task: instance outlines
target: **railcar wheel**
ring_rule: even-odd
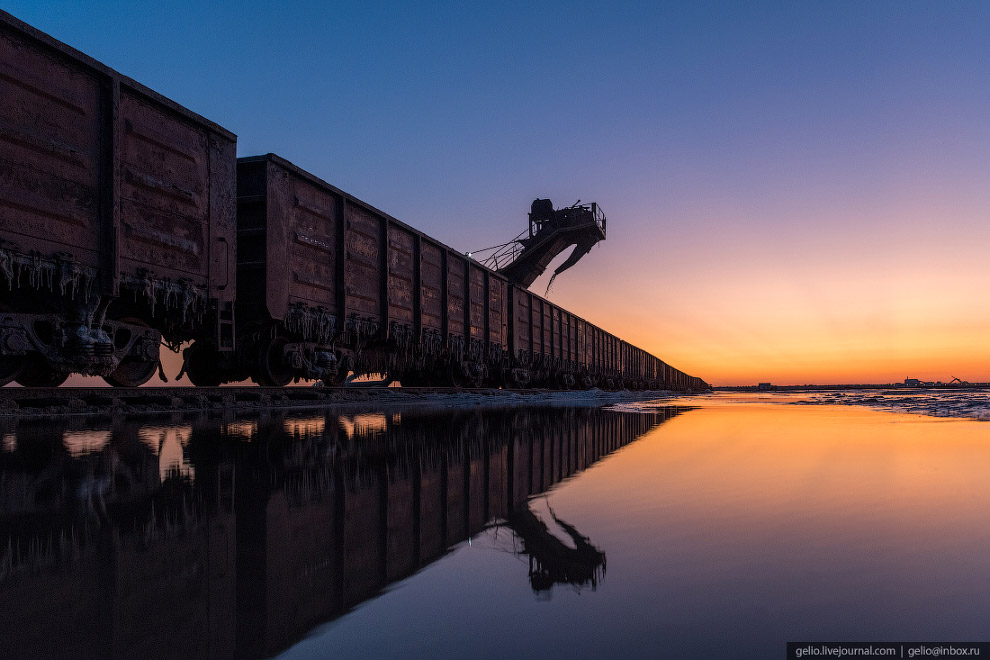
[[[154,376],[158,369],[158,357],[153,360],[149,359],[141,359],[133,357],[125,357],[113,372],[102,378],[110,385],[116,387],[138,387],[144,384]],[[140,319],[127,317],[120,319],[120,322],[143,327],[148,327],[147,323]]]
[[[25,387],[56,387],[62,384],[68,378],[68,374],[56,371],[48,361],[35,354],[27,359],[23,369],[14,380]]]
[[[451,364],[447,372],[447,382],[448,386],[456,388],[464,388],[470,386],[467,376],[464,373],[461,364],[456,362]]]
[[[450,368],[448,376],[448,380],[451,386],[457,388],[476,388],[480,387],[484,378],[484,373],[471,373],[475,371],[472,365],[468,367],[467,372],[464,366],[459,363],[454,363]]]
[[[185,374],[192,385],[199,387],[215,387],[220,385],[222,381],[222,376],[216,360],[216,353],[198,342],[185,349],[184,355],[185,365]]]
[[[284,347],[288,342],[283,338],[277,337],[262,343],[258,356],[257,370],[253,377],[256,383],[263,386],[283,387],[291,383],[294,377],[294,372],[289,368],[285,366],[283,361]]]
[[[0,387],[1,387],[15,380],[20,374],[25,367],[27,361],[27,357],[23,355],[16,355],[12,356],[0,356]]]
[[[111,374],[102,378],[113,387],[138,387],[146,383],[154,376],[158,369],[158,361],[154,362],[132,358],[125,358]]]

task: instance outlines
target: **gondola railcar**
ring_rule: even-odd
[[[235,136],[228,131],[0,11],[0,291],[0,385],[15,380],[26,386],[58,386],[71,372],[102,376],[113,385],[139,385],[159,370],[159,345],[163,339],[170,346],[208,333],[221,350],[233,349]]]
[[[407,384],[459,386],[501,382],[507,355],[507,280],[452,249],[273,154],[238,159],[236,351],[221,353],[210,336],[197,342],[186,352],[185,369],[193,384],[210,385],[250,378],[263,385],[284,385],[299,379],[317,379],[333,385],[349,374],[381,373]]]

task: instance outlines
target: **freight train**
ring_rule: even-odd
[[[139,386],[162,372],[159,347],[183,352],[182,371],[194,385],[208,386],[251,379],[264,386],[281,386],[306,378],[334,385],[353,375],[380,373],[405,385],[706,389],[708,385],[527,290],[494,271],[274,155],[236,159],[236,135],[0,11],[0,300],[0,385],[58,386],[72,373],[101,376],[113,386]]]

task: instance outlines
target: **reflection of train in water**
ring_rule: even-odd
[[[252,379],[264,385],[284,385],[296,379],[314,379],[337,385],[350,373],[380,372],[409,385],[499,385],[569,387],[704,389],[708,385],[527,290],[488,268],[275,156],[236,159],[236,137],[228,131],[0,11],[0,59],[4,70],[0,105],[0,383],[55,387],[73,373],[99,375],[113,385],[136,387],[160,372],[159,344],[178,350],[185,343],[183,372],[195,386]],[[555,211],[538,202],[542,226],[556,217],[604,228],[604,218],[593,204]]]
[[[338,616],[445,555],[449,549],[495,526],[513,531],[518,551],[529,557],[529,585],[542,593],[561,583],[572,588],[594,587],[604,574],[606,539],[589,540],[556,515],[538,517],[530,499],[641,436],[681,411],[673,407],[642,415],[591,409],[522,409],[442,414],[422,412],[311,417],[281,416],[223,421],[202,416],[177,415],[161,421],[116,420],[93,432],[64,419],[59,427],[27,420],[0,422],[0,511],[0,612],[6,627],[0,639],[0,658],[265,658],[301,639],[314,626]]]

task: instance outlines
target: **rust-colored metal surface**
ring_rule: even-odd
[[[415,302],[416,293],[415,288],[416,269],[415,256],[417,235],[411,231],[391,223],[388,228],[387,283],[388,318],[390,334],[399,334],[405,331],[411,332],[416,323]]]
[[[506,353],[508,349],[508,301],[506,293],[508,284],[504,279],[492,273],[486,272],[488,287],[488,319],[487,323],[488,333],[488,339],[490,350],[497,349],[501,353]]]
[[[383,219],[376,216],[365,208],[352,204],[346,204],[345,255],[345,275],[346,303],[343,315],[349,320],[353,319],[370,324],[382,323],[383,288],[386,274],[384,271],[381,251],[384,235]]]
[[[0,72],[0,226],[3,241],[23,252],[37,251],[47,254],[58,251],[72,252],[80,264],[97,269],[105,257],[101,241],[107,212],[101,206],[101,187],[107,185],[111,155],[102,148],[103,128],[108,124],[112,101],[111,93],[97,72],[78,67],[72,59],[40,46],[0,16],[0,59],[4,64]]]
[[[424,240],[422,243],[420,265],[420,285],[421,313],[420,318],[424,341],[430,339],[435,343],[444,341],[444,325],[445,311],[443,301],[443,293],[445,285],[443,271],[443,250],[440,246]]]
[[[227,301],[233,301],[234,197],[235,135],[0,11],[0,133],[0,222],[1,238],[19,252],[72,261],[99,270],[100,293],[116,293],[121,281],[135,289],[152,281],[162,290],[168,282],[186,280],[205,295]]]
[[[336,304],[337,286],[335,273],[339,256],[335,247],[339,220],[338,215],[339,197],[268,162],[270,193],[269,203],[270,239],[268,254],[269,262],[268,283],[281,282],[285,284],[285,293],[276,299],[268,299],[268,310],[273,318],[284,319],[290,305],[304,304],[317,308],[333,309]],[[272,287],[273,292],[283,287]]]
[[[447,258],[447,288],[446,292],[447,302],[446,306],[448,322],[448,341],[461,346],[462,350],[466,345],[466,329],[465,316],[467,307],[466,296],[467,292],[466,285],[466,272],[467,262],[465,258],[448,253]]]
[[[485,329],[487,321],[487,305],[485,279],[485,272],[478,264],[471,262],[469,270],[469,296],[470,342],[475,346],[485,341]]]

